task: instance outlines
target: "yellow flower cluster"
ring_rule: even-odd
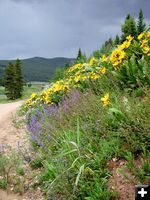
[[[53,95],[56,93],[62,92],[65,93],[69,90],[69,81],[67,80],[59,80],[61,81],[56,81],[50,88],[42,93],[41,96],[40,100],[47,104],[53,103]]]
[[[107,55],[102,55],[102,58],[98,59],[94,58],[96,57],[91,57],[87,63],[77,64],[76,64],[70,68],[67,72],[68,78],[72,83],[74,86],[74,84],[78,84],[79,82],[86,81],[88,79],[95,80],[99,78],[100,78],[100,76],[105,74],[106,72],[106,67],[103,67],[101,64],[109,59],[105,56]]]
[[[51,95],[50,97],[50,93],[47,89],[47,91],[44,91],[41,95],[40,99],[41,101],[46,103],[47,104],[51,104],[52,102]]]
[[[110,56],[110,60],[113,65],[115,69],[119,69],[120,65],[126,57],[126,55],[125,50],[129,48],[133,39],[134,39],[133,37],[129,35],[130,36],[127,36],[125,41],[120,45],[118,45],[118,48],[112,52]]]
[[[114,68],[115,69],[119,69],[124,60],[125,60],[131,57],[130,56],[129,52],[134,54],[134,48],[132,48],[136,42],[139,47],[141,47],[143,54],[150,56],[150,46],[149,48],[150,40],[150,31],[146,31],[148,32],[142,33],[138,36],[138,42],[136,41],[133,43],[132,42],[134,38],[131,36],[126,37],[126,40],[120,45],[111,53],[109,57],[107,57],[104,53],[101,58],[99,58],[91,57],[87,62],[83,63],[79,63],[75,64],[67,70],[65,74],[65,78],[62,80],[57,81],[51,85],[48,89],[44,91],[38,96],[37,94],[33,93],[30,98],[31,99],[27,100],[25,105],[30,107],[31,106],[39,102],[41,103],[42,102],[48,104],[52,104],[60,101],[61,96],[70,90],[75,87],[82,86],[83,82],[87,81],[88,80],[94,80],[94,81],[106,74],[107,70],[111,69],[112,64]],[[108,93],[100,100],[102,101],[104,106],[107,106],[109,103],[109,95]],[[131,46],[131,50],[130,52],[130,47]]]
[[[101,77],[100,76],[99,74],[92,71],[91,73],[90,71],[89,78],[95,80]]]
[[[50,87],[50,88],[42,92],[43,93],[39,95],[39,98],[37,94],[33,93],[30,98],[31,99],[28,99],[25,103],[26,106],[24,107],[29,107],[34,105],[37,101],[42,102],[48,104],[53,104],[53,95],[54,95],[60,92],[66,93],[69,89],[69,80],[59,80],[61,81],[57,81],[51,86]]]
[[[32,106],[36,101],[38,96],[36,93],[32,93],[31,97],[25,102],[25,108]]]
[[[104,75],[106,72],[106,68],[105,67],[101,67],[100,69],[100,73]]]
[[[61,81],[56,81],[56,83],[55,83],[51,86],[52,87],[47,90],[51,92],[49,93],[55,93],[61,91],[62,91],[66,92],[69,88],[69,82],[68,82],[65,80],[59,80]]]
[[[70,68],[69,68],[68,72],[72,72],[81,68],[82,68],[82,64],[80,63],[76,64],[72,67]]]
[[[142,32],[138,37],[139,40],[141,40],[146,37],[149,38],[150,38],[150,31],[145,32],[147,33]]]
[[[147,54],[150,53],[150,48],[148,44],[148,40],[144,39],[145,40],[142,40],[141,48],[142,48],[144,53]],[[150,54],[149,54],[149,55],[150,55]]]
[[[121,50],[123,50],[129,48],[131,44],[131,42],[134,38],[133,37],[129,35],[130,36],[127,36],[125,41],[120,45],[117,47]]]
[[[80,81],[84,81],[90,77],[86,76],[86,74],[84,74],[85,70],[85,69],[82,70],[78,71],[73,75],[75,76],[71,76],[69,79],[72,84],[77,83]]]
[[[110,57],[110,61],[111,61],[115,69],[118,69],[120,64],[123,62],[123,58],[124,60],[126,55],[125,51],[124,51],[120,49],[117,49],[113,51]]]
[[[101,60],[102,62],[106,62],[107,60],[107,58],[105,54],[103,54]]]
[[[144,32],[139,35],[138,38],[140,40],[141,44],[141,46],[140,46],[143,51],[143,53],[149,56],[150,56],[150,48],[149,43],[150,43],[149,39],[150,37],[150,31],[149,31],[145,33]]]
[[[109,104],[110,100],[109,93],[107,93],[104,95],[105,96],[101,98],[101,100],[103,104],[103,106],[107,106]]]
[[[150,31],[147,31],[146,36],[150,38]]]
[[[92,57],[89,62],[89,65],[92,66],[96,64],[97,64],[98,60],[93,57]]]
[[[139,40],[141,40],[144,36],[145,35],[143,31],[138,37]]]
[[[57,99],[57,95],[60,96],[67,92],[68,91],[72,88],[80,86],[82,83],[83,82],[89,79],[94,80],[96,80],[100,78],[100,76],[105,74],[106,72],[106,67],[102,66],[100,66],[102,62],[106,61],[108,59],[107,58],[104,54],[100,60],[99,58],[99,60],[94,57],[91,57],[89,61],[86,63],[79,63],[74,65],[66,71],[66,78],[65,78],[62,80],[57,81],[51,85],[48,89],[42,92],[43,93],[38,96],[37,94],[32,94],[32,95],[28,101],[27,99],[26,106],[28,106],[29,107],[33,105],[38,102],[42,102],[46,104],[53,104],[54,102],[54,98],[55,100]],[[59,102],[59,97],[58,100]]]

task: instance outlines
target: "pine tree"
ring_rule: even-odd
[[[125,21],[121,28],[121,29],[123,33],[121,37],[121,42],[123,42],[126,38],[127,34],[128,36],[129,21],[131,17],[130,13],[129,15],[128,13],[125,19]]]
[[[122,26],[122,31],[123,33],[121,37],[121,42],[123,42],[126,38],[126,37],[130,35],[134,37],[135,38],[137,38],[137,30],[135,21],[133,17],[132,17],[129,13],[126,17],[124,24]]]
[[[137,25],[137,30],[138,34],[139,34],[145,31],[146,29],[146,25],[144,21],[144,17],[142,9],[140,9],[138,20]]]
[[[98,59],[100,59],[101,55],[101,54],[100,50],[96,50],[93,52],[93,56]]]
[[[15,86],[14,84],[15,90],[15,97],[16,99],[21,97],[22,96],[23,88],[24,81],[23,80],[22,72],[21,67],[21,63],[19,59],[17,59],[15,65],[15,71],[14,82]]]
[[[14,83],[15,69],[14,65],[10,62],[8,66],[7,66],[5,70],[4,79],[5,93],[8,99],[14,100],[15,98],[15,89],[14,85],[15,85]]]
[[[80,60],[82,57],[82,53],[80,48],[79,48],[76,60]]]
[[[115,45],[119,45],[120,43],[120,39],[118,35],[116,35],[114,42]]]
[[[113,41],[112,38],[110,38],[108,39],[107,48],[110,49],[111,49],[113,45]]]
[[[104,54],[108,55],[112,50],[112,49],[114,46],[112,38],[108,38],[110,39],[106,40],[104,44],[103,43],[100,49],[100,55]]]
[[[86,62],[87,59],[85,53],[84,55],[79,47],[78,53],[76,58],[75,63],[81,63]]]
[[[6,67],[4,77],[4,81],[5,93],[8,99],[9,99],[13,100],[21,97],[22,96],[23,88],[23,79],[21,69],[21,64],[19,59],[17,59],[15,64],[9,63],[8,67]]]
[[[133,17],[131,17],[130,21],[129,19],[130,24],[129,35],[134,36],[132,37],[137,38],[137,30],[136,23]]]

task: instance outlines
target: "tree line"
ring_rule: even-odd
[[[11,61],[8,65],[5,70],[4,75],[2,79],[3,86],[5,87],[5,95],[6,95],[8,99],[13,100],[17,99],[21,97],[23,93],[23,87],[24,83],[22,73],[21,67],[21,63],[19,59],[17,59],[14,65]]]
[[[106,40],[99,50],[94,51],[93,56],[94,54],[94,57],[100,58],[102,54],[104,54],[108,55],[113,48],[121,43],[125,41],[126,37],[130,35],[134,37],[136,40],[138,35],[146,30],[146,24],[144,19],[144,15],[142,9],[140,9],[138,16],[138,18],[137,23],[134,17],[129,13],[126,15],[125,20],[122,26],[121,27],[121,32],[122,32],[120,36],[117,34],[112,40],[111,36],[108,40]],[[79,49],[78,54],[76,60],[76,62],[85,62],[86,58],[85,54],[82,53],[81,49]]]

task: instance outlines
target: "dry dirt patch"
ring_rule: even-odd
[[[22,105],[23,101],[19,101],[17,102],[4,104],[0,104],[0,146],[1,150],[7,146],[11,146],[12,148],[16,148],[18,145],[23,139],[25,135],[22,131],[23,130],[19,130],[12,125],[13,117],[13,116],[16,112],[17,109]]]
[[[116,191],[118,193],[118,197],[117,200],[131,200],[135,199],[135,185],[138,185],[139,182],[133,173],[126,167],[127,161],[122,159],[118,160],[113,160],[112,158],[107,164],[108,167],[112,175],[111,176],[109,179],[108,183],[108,187],[112,190]],[[135,161],[136,166],[140,168],[141,166],[140,155]],[[144,183],[145,185],[149,185],[150,183],[150,181],[149,180],[145,180]]]
[[[4,104],[0,104],[0,152],[8,155],[12,149],[20,151],[25,150],[29,148],[29,144],[26,132],[24,127],[21,127],[20,124],[17,124],[17,126],[14,126],[14,123],[13,123],[16,112],[23,103],[23,101],[19,101],[17,102]],[[43,199],[42,195],[40,188],[33,192],[28,191],[22,196],[16,195],[11,193],[7,193],[7,191],[0,190],[0,200],[41,200]],[[28,171],[29,170],[31,169],[27,167]]]
[[[22,130],[20,131],[13,126],[12,123],[13,116],[16,112],[17,109],[22,105],[23,101],[19,101],[19,102],[3,104],[0,104],[0,151],[4,152],[7,151],[7,147],[9,146],[11,148],[17,148],[18,146],[18,142],[23,140],[25,135],[22,131]],[[0,200],[19,200],[26,199],[21,196],[16,195],[12,194],[8,194],[6,191],[0,190]]]

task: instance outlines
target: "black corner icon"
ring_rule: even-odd
[[[135,188],[135,200],[150,200],[150,185],[136,185]]]

